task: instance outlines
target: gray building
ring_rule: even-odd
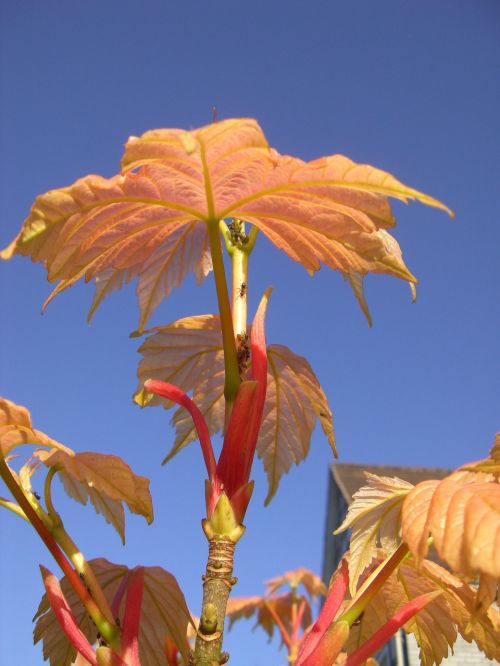
[[[355,492],[366,483],[364,471],[380,476],[397,477],[415,485],[428,479],[441,479],[448,475],[451,470],[436,468],[408,467],[341,463],[332,465],[329,471],[326,529],[322,577],[326,585],[348,547],[350,534],[347,530],[338,535],[332,534],[343,522]],[[376,656],[381,666],[420,666],[419,648],[413,636],[401,632]],[[459,636],[453,648],[454,654],[443,661],[448,666],[477,666],[496,663],[488,659],[479,651],[474,643],[468,643]]]

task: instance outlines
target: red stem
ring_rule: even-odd
[[[169,399],[182,406],[189,411],[193,420],[199,439],[207,471],[210,481],[214,480],[216,476],[216,463],[213,451],[209,430],[202,413],[193,401],[184,392],[174,385],[159,380],[149,379],[144,384],[145,390]]]
[[[103,616],[99,608],[78,575],[57,544],[50,532],[39,517],[15,480],[9,468],[4,460],[0,457],[0,475],[46,546],[65,575],[104,637],[108,642],[113,643],[116,638],[117,628],[109,623]]]

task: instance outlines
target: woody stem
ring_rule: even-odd
[[[227,602],[232,587],[237,581],[232,575],[234,563],[234,553],[235,543],[226,537],[220,537],[209,540],[209,552],[206,570],[203,580],[203,600],[202,609],[192,662],[193,666],[212,666],[224,663],[228,659],[221,653],[223,640],[224,624]]]

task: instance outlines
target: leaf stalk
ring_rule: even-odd
[[[30,503],[23,491],[18,485],[4,460],[0,457],[0,476],[5,483],[23,511],[67,578],[102,635],[109,644],[114,645],[119,638],[119,630],[114,622],[110,622],[105,618],[97,604],[67,559],[49,530]]]
[[[213,272],[218,302],[224,351],[225,377],[224,394],[227,404],[231,405],[234,401],[240,383],[233,323],[229,299],[219,232],[219,222],[214,220],[208,223],[208,234],[213,266]]]

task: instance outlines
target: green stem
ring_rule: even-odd
[[[70,560],[80,577],[83,577],[84,582],[105,617],[110,624],[115,624],[115,620],[111,608],[97,579],[91,567],[82,553],[67,532],[60,516],[57,512],[53,504],[51,494],[51,484],[54,477],[58,470],[57,467],[51,467],[45,479],[44,494],[45,501],[51,523],[49,529],[52,535],[65,554]]]
[[[224,351],[225,373],[225,379],[224,394],[227,404],[232,405],[240,384],[237,356],[231,310],[229,300],[224,265],[219,232],[219,221],[208,222],[208,229],[209,239],[220,317]]]
[[[64,555],[54,538],[36,512],[17,483],[4,460],[0,458],[0,475],[29,521],[33,526],[65,575],[83,604],[102,635],[109,644],[114,645],[119,637],[119,628],[113,623],[108,622],[80,578]]]
[[[235,246],[231,254],[232,272],[232,313],[234,330],[235,334],[241,336],[247,333],[247,300],[248,282],[248,256],[247,252]]]
[[[350,627],[364,611],[375,595],[382,587],[389,577],[402,561],[407,556],[409,552],[408,546],[403,542],[392,555],[381,563],[360,588],[348,609],[334,622],[346,621]]]
[[[44,497],[46,508],[48,512],[49,516],[55,526],[61,520],[59,515],[56,511],[53,505],[51,497],[51,483],[53,478],[57,471],[57,467],[51,467],[48,472],[45,479],[44,488]]]

